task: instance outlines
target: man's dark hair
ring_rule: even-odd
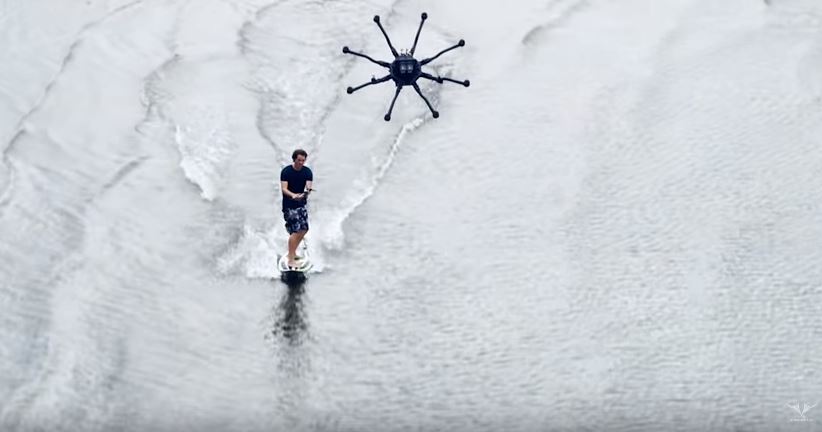
[[[296,160],[298,156],[302,155],[303,157],[307,158],[308,155],[306,151],[302,149],[296,149],[292,154],[292,161],[294,161]]]

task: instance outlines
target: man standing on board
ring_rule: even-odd
[[[297,247],[309,229],[308,214],[306,207],[308,193],[312,190],[313,176],[311,169],[304,165],[308,155],[303,149],[298,149],[293,152],[292,157],[293,164],[285,166],[281,171],[280,178],[283,202],[282,208],[286,229],[289,235],[287,260],[289,268],[300,268],[299,258],[296,254]]]

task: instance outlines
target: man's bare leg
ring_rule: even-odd
[[[295,256],[296,258],[296,250],[299,243],[299,233],[294,233],[289,236],[288,243],[288,252],[287,257],[288,263],[288,267],[292,268],[296,267]]]
[[[293,268],[298,266],[295,260],[296,256],[296,252],[297,248],[305,235],[308,231],[301,231],[293,233],[289,236],[288,245],[288,266]]]

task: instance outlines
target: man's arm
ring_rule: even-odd
[[[281,181],[281,186],[282,194],[292,199],[296,199],[297,194],[295,194],[289,190],[288,189],[288,181]]]
[[[312,191],[313,181],[309,180],[307,181],[306,182],[306,191]]]

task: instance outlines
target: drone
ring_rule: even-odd
[[[348,87],[346,91],[350,94],[367,86],[393,80],[396,86],[396,90],[389,109],[384,117],[384,121],[390,121],[395,102],[402,88],[409,85],[413,87],[416,92],[424,101],[435,119],[439,117],[439,112],[434,109],[428,100],[422,93],[417,83],[419,77],[425,78],[441,84],[446,81],[460,84],[467,87],[471,84],[469,80],[460,81],[445,77],[435,76],[422,71],[422,67],[449,51],[465,45],[465,41],[461,38],[458,43],[441,51],[434,56],[420,61],[414,58],[414,54],[421,30],[425,21],[429,17],[424,11],[421,15],[421,21],[415,37],[413,46],[409,51],[398,53],[392,44],[389,37],[381,24],[379,15],[375,15],[373,20],[378,26],[385,38],[394,58],[391,63],[376,60],[364,54],[350,50],[346,45],[342,49],[343,53],[362,57],[389,70],[389,74],[379,79],[372,76],[370,81],[356,87]]]

